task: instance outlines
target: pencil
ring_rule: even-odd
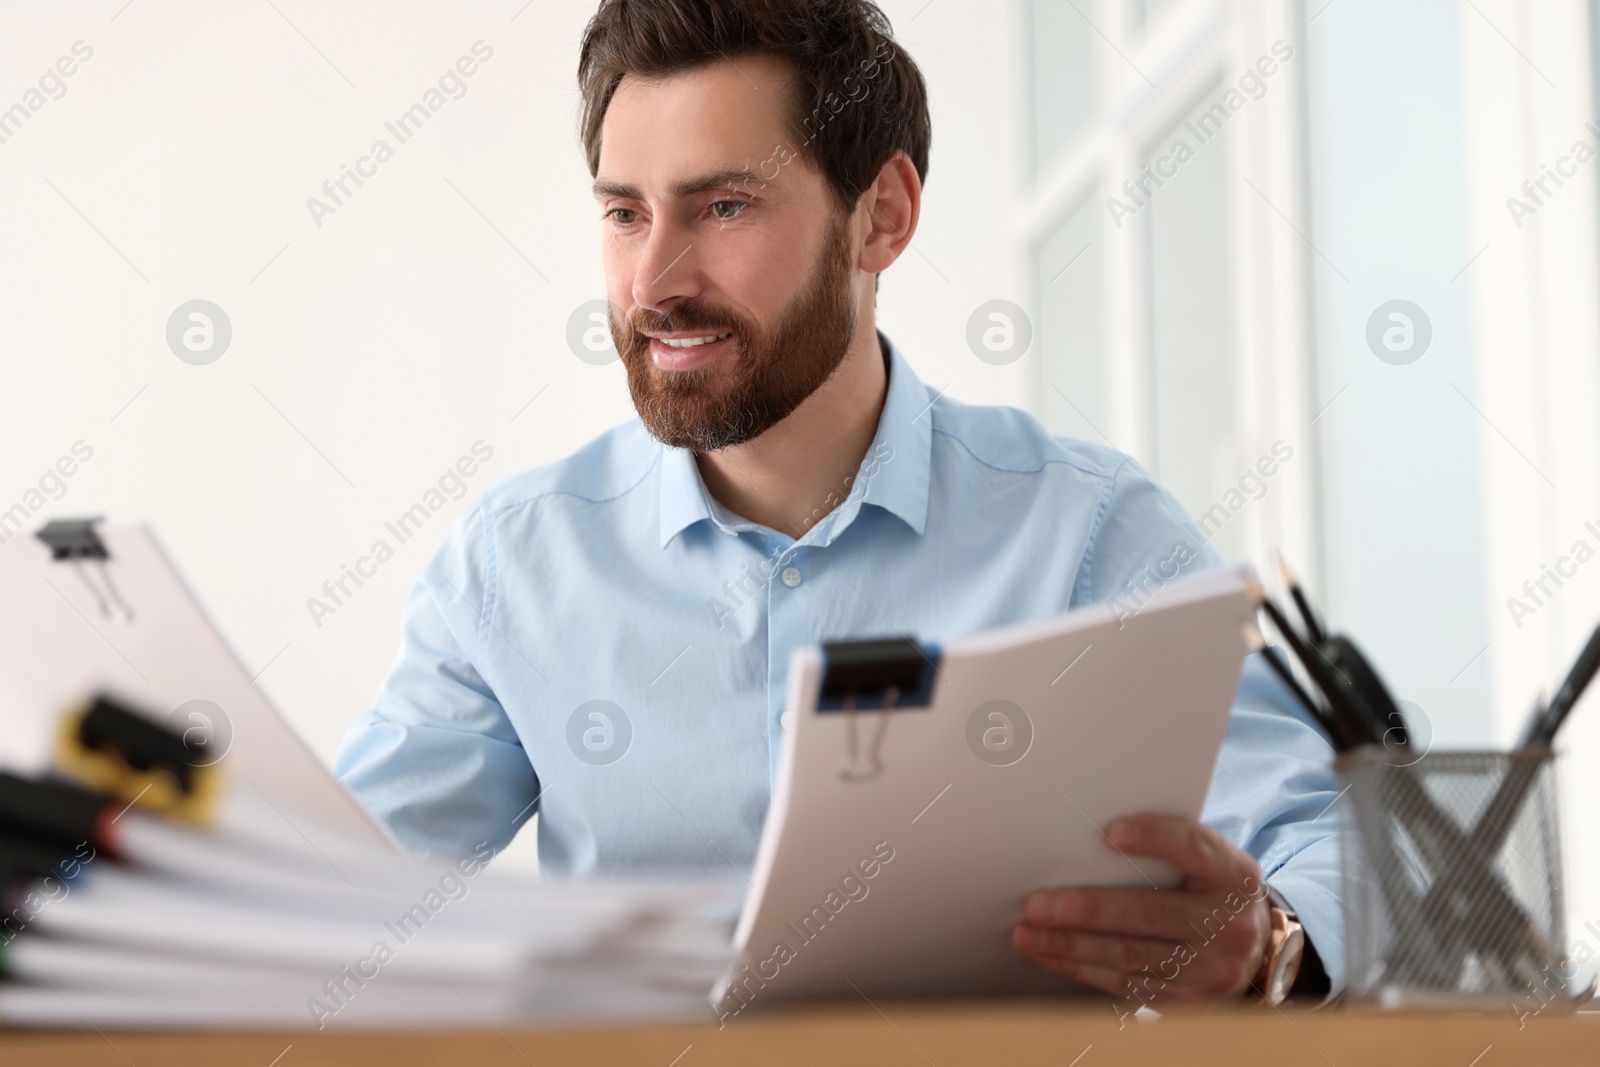
[[[1319,644],[1326,640],[1326,632],[1319,618],[1311,606],[1296,577],[1290,569],[1280,553],[1275,553],[1281,579],[1288,590],[1304,623],[1308,637],[1314,642]]]
[[[1270,668],[1328,736],[1336,750],[1342,752],[1353,746],[1343,726],[1319,703],[1313,700],[1286,664],[1275,653],[1277,649],[1267,645],[1263,636],[1252,628],[1247,628],[1254,636],[1252,649],[1261,653]]]
[[[1364,743],[1379,743],[1381,735],[1375,734],[1369,725],[1371,717],[1364,708],[1355,707],[1356,695],[1339,682],[1335,670],[1318,647],[1309,645],[1295,629],[1281,609],[1262,591],[1258,584],[1251,582],[1252,593],[1258,604],[1268,615],[1290,649],[1300,661],[1310,679],[1322,692],[1329,704],[1331,717],[1341,722],[1343,735],[1352,747]]]

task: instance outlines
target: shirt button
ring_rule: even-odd
[[[802,580],[801,572],[795,566],[789,566],[782,571],[781,576],[783,583],[788,587],[793,588],[798,586]]]
[[[790,711],[785,711],[780,717],[780,724],[786,730],[792,728],[793,722],[793,713]]]

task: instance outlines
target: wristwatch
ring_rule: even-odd
[[[1276,1007],[1287,999],[1300,973],[1305,952],[1306,940],[1303,927],[1289,902],[1270,884],[1267,889],[1271,920],[1269,939],[1260,967],[1251,983],[1252,990],[1262,1003]]]

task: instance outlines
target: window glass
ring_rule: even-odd
[[[1232,313],[1228,141],[1230,113],[1225,109],[1201,110],[1151,143],[1137,191],[1144,203],[1135,205],[1147,243],[1150,348],[1155,472],[1197,520],[1238,483],[1240,461],[1234,446],[1235,403],[1234,336]],[[1203,526],[1225,558],[1238,558],[1237,529],[1244,523],[1230,513],[1230,521]],[[1208,102],[1219,98],[1220,87],[1201,96]]]

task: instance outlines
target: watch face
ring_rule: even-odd
[[[1286,999],[1298,975],[1303,958],[1304,938],[1303,930],[1296,924],[1291,927],[1281,947],[1269,979],[1268,998],[1273,1005],[1279,1004]]]

